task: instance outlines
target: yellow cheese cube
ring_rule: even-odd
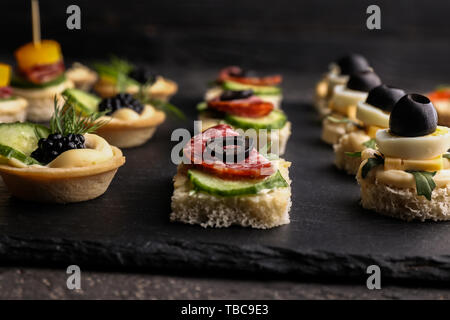
[[[391,170],[414,171],[427,171],[431,172],[443,170],[444,164],[442,156],[433,159],[427,160],[408,160],[397,158],[385,157],[384,170]]]
[[[0,63],[0,87],[4,87],[9,86],[10,80],[11,71],[11,67],[9,65]]]
[[[370,125],[366,127],[366,132],[369,137],[374,138],[375,138],[376,134],[376,132],[382,129],[384,128],[382,128],[377,126],[371,125]]]
[[[34,43],[28,43],[19,48],[15,52],[15,57],[17,62],[20,69],[25,70],[33,67],[37,65],[47,65],[56,63],[62,59],[62,54],[60,46],[58,42],[51,40],[42,40],[39,45],[34,45]]]

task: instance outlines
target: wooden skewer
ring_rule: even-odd
[[[31,5],[32,3],[32,24],[33,38],[33,42],[35,46],[40,46],[41,40],[40,20],[39,5],[39,1],[37,0],[32,0]]]

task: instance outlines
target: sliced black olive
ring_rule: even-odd
[[[359,72],[351,75],[349,80],[347,84],[347,88],[350,89],[358,91],[368,92],[372,89],[382,84],[381,80],[377,74],[371,71],[362,71],[364,72]]]
[[[390,131],[394,134],[399,136],[412,137],[424,136],[432,133],[436,131],[438,120],[438,116],[435,107],[427,97],[419,94],[407,94],[400,99],[395,105],[390,116]]]
[[[238,136],[229,136],[227,137],[221,137],[212,139],[207,142],[205,147],[206,151],[205,158],[209,160],[215,160],[213,159],[208,159],[209,155],[223,162],[228,163],[238,163],[248,158],[251,150],[254,148],[254,140],[248,137]]]
[[[235,100],[240,99],[245,99],[250,97],[254,94],[253,90],[249,89],[250,90],[226,91],[223,93],[221,95],[219,99],[223,101]]]
[[[404,90],[394,87],[383,84],[370,90],[366,100],[366,103],[388,112],[391,112],[395,104],[406,94]]]
[[[347,55],[342,57],[337,60],[336,63],[339,67],[340,69],[340,73],[343,75],[350,75],[354,73],[365,71],[370,69],[370,66],[366,58],[359,54],[349,54]]]

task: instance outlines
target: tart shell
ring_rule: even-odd
[[[29,201],[57,203],[68,203],[86,201],[99,197],[106,191],[118,168],[125,163],[125,158],[122,153],[117,147],[111,146],[114,156],[108,161],[87,167],[61,168],[35,167],[31,166],[23,168],[12,167],[7,165],[0,165],[0,174],[12,195],[18,198]]]
[[[112,145],[122,148],[128,148],[140,146],[149,140],[153,135],[156,130],[157,126],[161,124],[165,120],[165,116],[164,112],[158,110],[154,110],[155,114],[152,117],[148,118],[125,121],[111,121],[99,128],[96,132],[97,134],[105,139]]]
[[[162,82],[161,85],[156,86],[156,85],[151,86],[148,90],[152,98],[157,99],[164,101],[168,101],[178,90],[178,85],[173,81],[162,77],[157,80]],[[111,83],[99,81],[94,85],[94,90],[99,96],[103,98],[112,97],[119,93],[119,91],[115,85]],[[128,86],[126,92],[133,95],[139,92],[139,86]]]

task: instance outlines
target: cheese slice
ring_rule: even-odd
[[[387,157],[385,158],[384,169],[385,171],[390,170],[413,171],[427,171],[431,172],[443,170],[444,168],[444,164],[442,156],[440,156],[433,159],[427,160],[408,160],[404,159]]]
[[[368,125],[366,128],[366,132],[369,137],[373,138],[377,137],[376,136],[377,131],[384,129],[384,128],[378,126],[372,125]]]

